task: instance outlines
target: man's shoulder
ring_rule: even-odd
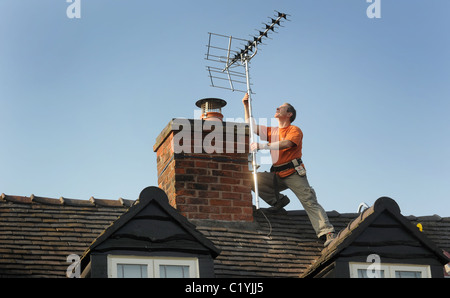
[[[291,124],[290,125],[283,128],[281,128],[277,126],[269,126],[266,128],[271,129],[277,129],[275,130],[282,129],[295,129],[293,128],[300,130],[301,130],[298,126]],[[263,126],[262,124],[261,126]]]
[[[291,132],[297,132],[302,133],[302,130],[297,126],[291,124],[291,125],[286,128]]]
[[[279,133],[280,129],[283,133],[296,133],[303,134],[302,130],[297,126],[291,124],[291,125],[288,126],[283,128],[277,127],[265,127],[263,128],[267,129],[268,133],[274,134],[275,133]]]

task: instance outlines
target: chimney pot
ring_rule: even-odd
[[[225,100],[217,98],[205,98],[197,101],[196,104],[197,107],[201,108],[201,120],[218,121],[223,121],[223,115],[221,109],[223,107],[228,103]]]

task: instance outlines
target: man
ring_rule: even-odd
[[[300,128],[291,124],[296,119],[296,110],[289,103],[285,103],[276,109],[275,117],[278,121],[278,127],[267,127],[260,125],[254,125],[254,131],[263,140],[267,140],[269,143],[255,143],[251,144],[251,150],[256,150],[267,149],[271,151],[272,161],[273,165],[270,172],[258,173],[258,182],[259,196],[272,207],[267,210],[270,212],[280,212],[290,201],[287,196],[280,194],[280,191],[291,189],[300,201],[304,208],[318,237],[325,241],[324,246],[328,246],[335,237],[334,228],[330,223],[326,213],[317,200],[315,192],[308,182],[304,165],[301,159],[302,155],[302,142],[303,134]],[[242,100],[244,106],[246,123],[249,123],[249,111],[248,94],[246,94]]]

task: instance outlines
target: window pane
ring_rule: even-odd
[[[185,266],[167,265],[160,265],[160,278],[189,278],[189,266]]]
[[[368,274],[367,273],[368,270],[366,269],[357,269],[358,274],[358,278],[369,278]],[[374,277],[384,278],[384,270],[380,270],[379,273],[380,274],[377,274],[371,270],[371,276]]]
[[[357,270],[358,274],[358,278],[368,278],[367,274],[367,270],[363,269],[359,269]]]
[[[421,272],[417,271],[395,271],[395,277],[398,278],[421,278],[422,276]]]
[[[131,264],[117,264],[117,277],[120,278],[147,278],[147,265]]]

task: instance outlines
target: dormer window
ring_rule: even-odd
[[[124,256],[123,256],[108,255],[108,277],[111,278],[199,278],[198,262],[198,258],[179,258],[157,257]]]
[[[350,269],[350,278],[371,278],[375,277],[382,278],[431,278],[430,266],[426,265],[417,265],[395,264],[381,264],[379,268],[378,272],[374,272],[370,267],[371,264],[367,263],[351,262],[349,263]]]

